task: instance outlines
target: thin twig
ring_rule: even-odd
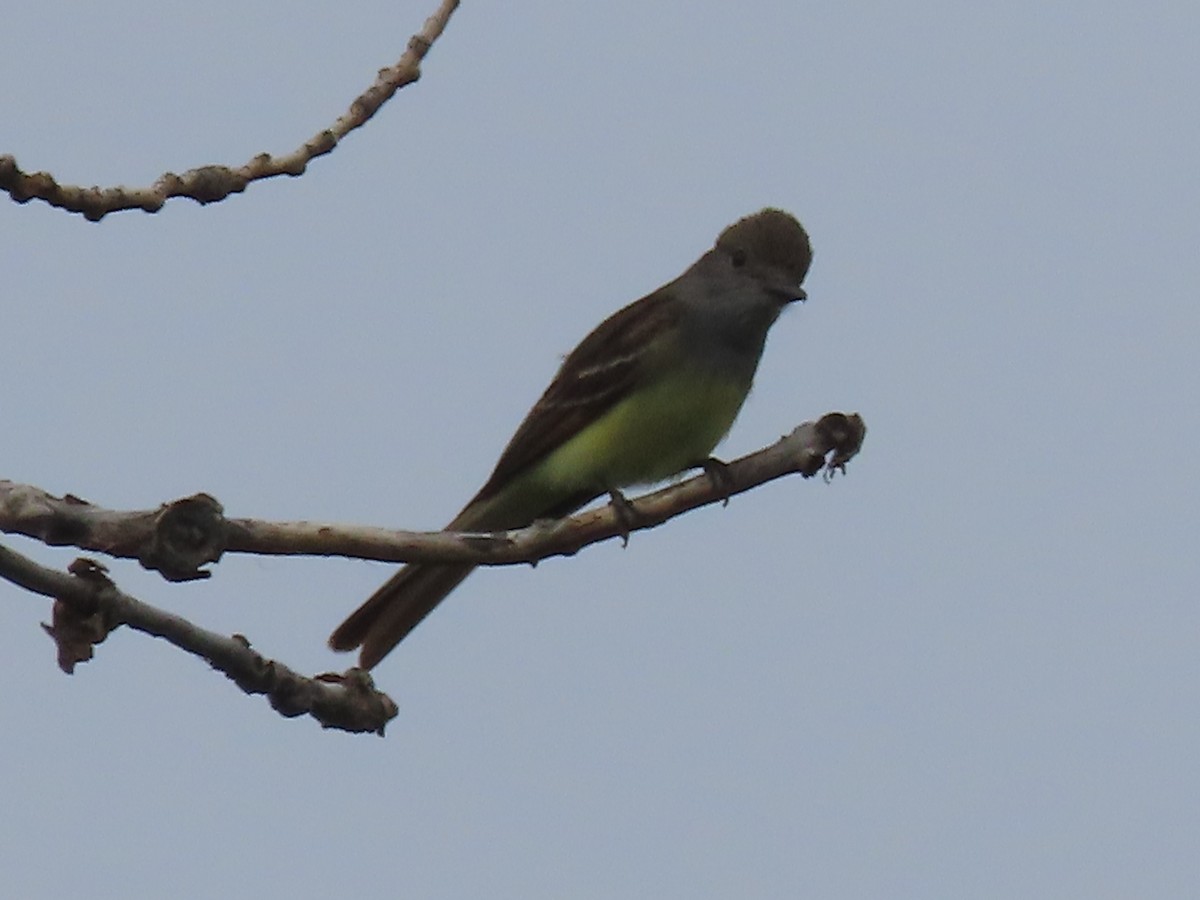
[[[460,0],[444,0],[418,33],[410,38],[406,51],[394,65],[380,70],[375,81],[332,126],[319,132],[294,151],[279,157],[263,152],[237,168],[224,165],[204,165],[180,174],[165,172],[149,187],[132,188],[121,186],[107,188],[61,185],[49,172],[22,172],[13,155],[0,155],[0,188],[19,204],[37,199],[70,212],[81,213],[90,221],[99,221],[110,212],[137,209],[152,213],[160,210],[171,197],[188,197],[202,204],[215,203],[244,190],[251,182],[280,175],[301,176],[310,161],[333,150],[342,138],[367,122],[396,91],[420,78],[420,64],[444,29]]]
[[[76,560],[68,574],[48,568],[0,545],[0,576],[38,594],[55,598],[52,624],[44,627],[57,644],[60,668],[70,673],[76,664],[92,658],[93,647],[103,641],[111,631],[122,625],[163,639],[184,650],[206,660],[215,669],[225,674],[247,694],[264,694],[274,709],[287,718],[308,714],[326,728],[383,734],[386,723],[398,713],[396,704],[385,694],[375,689],[368,673],[354,669],[342,675],[328,674],[311,678],[300,675],[282,663],[261,657],[243,636],[225,636],[201,628],[180,617],[152,607],[119,590],[100,565],[88,560]]]

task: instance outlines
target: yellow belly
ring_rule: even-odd
[[[673,375],[623,401],[548,456],[532,473],[549,488],[568,492],[587,488],[606,489],[662,481],[708,458],[721,439],[727,434],[747,395],[749,386],[715,379],[710,375],[691,372]]]

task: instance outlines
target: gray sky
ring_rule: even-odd
[[[285,721],[192,658],[139,634],[116,632],[71,679],[54,668],[46,603],[0,583],[0,652],[10,676],[1,700],[0,869],[12,897],[59,897],[68,887],[140,897],[1193,897],[1200,893],[1200,676],[1195,447],[1200,124],[1195,113],[1196,4],[784,3],[463,4],[414,85],[300,179],[277,179],[210,208],[174,200],[159,214],[119,213],[97,225],[38,204],[0,203],[4,412],[0,476],[130,509],[208,490],[234,515],[430,528],[443,524],[476,489],[564,353],[604,316],[677,274],[733,219],[771,203],[796,213],[816,246],[807,302],[773,329],[755,391],[722,452],[736,457],[829,410],[860,411],[870,430],[864,452],[832,486],[791,478],[572,559],[477,574],[375,672],[402,709],[385,739],[322,732],[309,720]],[[419,27],[435,2],[304,3],[82,4],[54,1],[6,10],[0,150],[71,183],[148,185],[163,171],[289,150],[334,120]],[[111,564],[121,587],[311,673],[350,665],[323,647],[328,631],[393,569],[367,562],[228,557],[207,582],[171,586],[126,561]],[[76,554],[10,536],[6,544],[61,567]]]

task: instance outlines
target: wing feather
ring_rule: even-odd
[[[617,311],[598,326],[567,356],[554,379],[520,425],[501,456],[490,478],[471,503],[488,500],[516,475],[539,462],[603,414],[623,397],[644,373],[647,364],[644,349],[652,338],[675,323],[678,310],[670,284]]]

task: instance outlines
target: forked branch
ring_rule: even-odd
[[[200,567],[217,561],[226,552],[278,555],[326,555],[399,562],[468,562],[478,565],[530,564],[554,555],[571,555],[589,544],[656,526],[697,507],[718,502],[788,474],[833,476],[859,451],[866,431],[861,417],[831,412],[816,422],[805,423],[769,447],[721,466],[719,478],[705,473],[631,501],[635,518],[608,505],[564,519],[500,534],[426,533],[308,523],[273,523],[250,519],[225,519],[219,502],[203,493],[149,511],[123,512],[102,509],[70,495],[55,497],[38,488],[0,480],[0,531],[30,536],[52,545],[69,545],[139,561],[172,581],[210,577],[211,572]],[[120,624],[159,637],[204,659],[250,694],[266,694],[273,708],[285,716],[310,715],[327,728],[381,733],[398,708],[390,698],[375,689],[369,675],[359,669],[307,678],[253,650],[245,637],[216,634],[126,595],[110,580],[104,567],[93,560],[77,559],[66,573],[47,568],[0,546],[0,577],[28,590],[55,599],[52,623],[44,628],[56,642],[60,667],[67,672],[92,657],[95,646]]]

